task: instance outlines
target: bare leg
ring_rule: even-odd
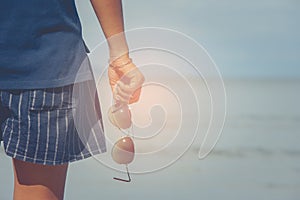
[[[62,200],[64,195],[64,191],[65,183],[67,172],[68,164],[55,166],[49,166],[37,164],[30,163],[14,159],[13,158],[14,172],[14,200],[42,200],[40,199],[47,200]]]

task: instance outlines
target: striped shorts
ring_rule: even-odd
[[[98,154],[106,152],[106,146],[100,107],[94,81],[85,81],[87,82],[78,83],[66,86],[54,88],[27,90],[0,90],[0,141],[3,140],[4,148],[7,155],[16,159],[39,164],[48,165],[57,165],[83,159]]]

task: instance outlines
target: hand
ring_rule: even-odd
[[[130,104],[137,102],[139,99],[141,91],[141,87],[145,79],[143,75],[129,57],[122,57],[118,59],[111,62],[108,71],[109,80],[113,94],[113,96],[116,102],[121,102],[125,103]]]

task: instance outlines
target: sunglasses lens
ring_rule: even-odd
[[[109,109],[108,114],[110,122],[117,127],[121,129],[126,129],[130,128],[132,122],[131,121],[131,113],[129,109],[127,104],[115,104]]]
[[[134,154],[135,150],[134,149],[134,145],[133,140],[129,137],[123,137],[115,143],[112,149],[112,157],[115,162],[119,164],[128,164],[132,162],[134,158]]]

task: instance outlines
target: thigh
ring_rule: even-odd
[[[42,199],[46,200],[51,199],[55,200],[58,199],[63,199],[64,194],[64,190],[67,172],[68,164],[61,165],[51,166],[36,164],[31,163],[13,159],[14,173],[14,187],[15,185],[14,194],[14,200],[25,199],[29,199],[33,200],[38,199]]]

